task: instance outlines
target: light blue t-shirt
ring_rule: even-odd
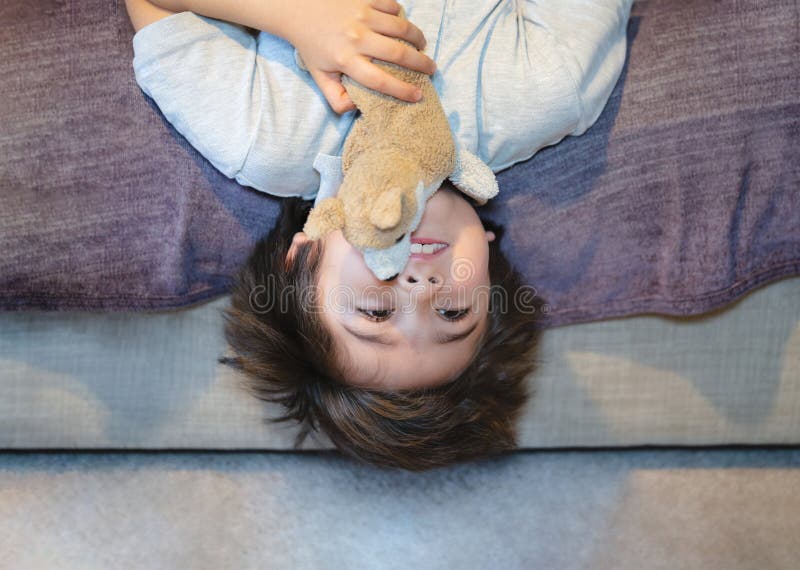
[[[438,65],[432,79],[456,140],[497,172],[527,159],[543,147],[557,143],[567,135],[581,135],[598,119],[623,68],[626,50],[626,29],[632,0],[401,0],[408,18],[423,31],[428,44],[425,51]],[[139,30],[133,38],[135,77],[142,90],[154,100],[170,123],[222,173],[244,185],[274,195],[313,198],[320,188],[320,174],[313,164],[331,163],[322,160],[324,155],[339,156],[357,112],[352,111],[339,115],[332,111],[308,72],[299,67],[294,48],[287,41],[262,31],[255,38],[244,27],[183,11],[157,21]]]

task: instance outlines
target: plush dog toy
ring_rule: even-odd
[[[409,103],[364,87],[346,76],[341,77],[350,97],[360,113],[346,139],[341,160],[343,179],[335,197],[322,199],[311,211],[304,228],[309,238],[317,239],[334,230],[341,229],[347,241],[363,252],[366,264],[379,279],[390,280],[402,271],[408,260],[411,248],[411,234],[419,224],[427,201],[448,177],[455,187],[481,204],[498,194],[497,182],[491,169],[473,154],[457,146],[436,91],[428,75],[379,60],[372,60],[375,64],[402,80],[420,87],[423,97],[418,103]]]

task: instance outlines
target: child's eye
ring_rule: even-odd
[[[391,310],[378,310],[360,309],[359,307],[358,311],[371,321],[380,322],[387,320],[392,315],[393,311]]]
[[[452,321],[457,321],[462,319],[469,314],[469,309],[467,308],[465,309],[456,310],[450,309],[438,309],[437,311],[445,320]]]

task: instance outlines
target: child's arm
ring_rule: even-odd
[[[137,33],[142,28],[154,22],[175,13],[160,7],[154,5],[147,0],[125,0],[126,8],[130,19],[134,29]]]
[[[333,109],[339,113],[351,110],[355,107],[341,84],[340,74],[346,74],[365,86],[410,102],[417,101],[417,87],[392,76],[372,63],[370,58],[375,58],[429,74],[435,71],[435,63],[423,53],[391,38],[401,38],[424,50],[426,42],[421,30],[411,22],[399,17],[400,5],[394,0],[149,0],[156,6],[172,12],[186,11],[264,31],[283,38],[296,47],[312,77]]]

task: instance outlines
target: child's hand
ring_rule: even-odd
[[[341,82],[341,74],[345,74],[367,87],[409,102],[417,101],[417,87],[392,76],[371,62],[372,57],[431,75],[435,70],[435,64],[427,55],[392,38],[401,38],[424,50],[426,42],[421,30],[409,21],[399,17],[400,5],[394,0],[297,0],[293,5],[296,23],[287,32],[286,37],[297,49],[312,77],[335,112],[340,113],[356,109]]]

